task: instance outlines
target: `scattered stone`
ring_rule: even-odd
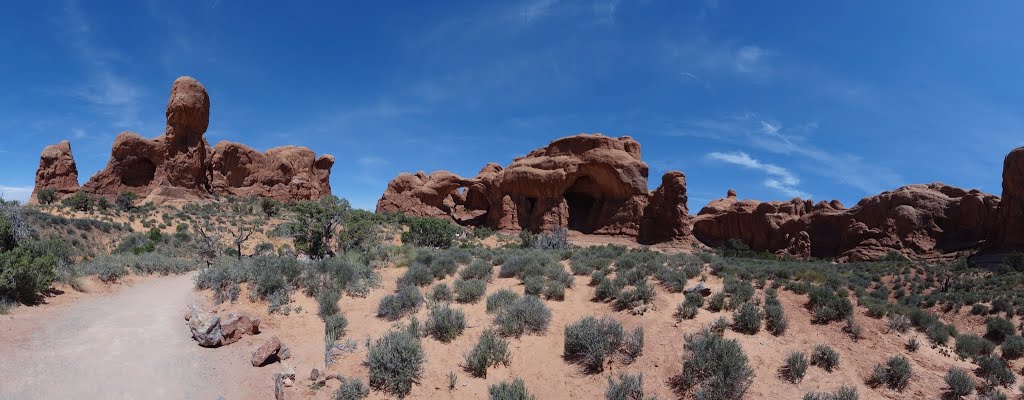
[[[318,381],[321,376],[320,372],[317,368],[313,368],[310,374],[310,378],[308,378],[312,381]]]
[[[253,354],[251,360],[252,365],[258,367],[265,365],[276,360],[278,351],[281,349],[281,342],[275,335],[262,344]]]
[[[244,312],[239,313],[230,313],[221,323],[223,339],[221,344],[224,345],[236,342],[245,334],[258,334],[261,321],[259,318]]]
[[[215,314],[205,312],[197,306],[193,305],[189,307],[188,324],[192,334],[193,339],[197,341],[200,346],[205,347],[217,347],[221,345],[223,335],[220,323],[220,317]]]
[[[279,373],[274,375],[275,384],[274,385],[274,392],[275,400],[285,400],[284,383],[284,378],[282,374]]]
[[[280,360],[286,360],[290,358],[291,358],[291,354],[290,349],[286,344],[282,343],[281,345],[281,349],[279,350],[277,355]]]
[[[696,285],[690,288],[684,289],[684,295],[689,293],[694,292],[700,293],[704,297],[711,295],[712,291],[710,288],[705,287],[704,283],[702,281]]]

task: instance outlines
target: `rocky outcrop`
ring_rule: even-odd
[[[39,166],[36,173],[35,186],[29,200],[30,204],[38,202],[37,193],[43,189],[52,189],[57,200],[64,196],[77,192],[79,188],[77,167],[69,141],[65,140],[56,144],[48,146],[41,152]]]
[[[464,178],[446,171],[413,174],[403,173],[391,181],[377,205],[377,212],[401,212],[412,215],[447,218],[464,225],[483,225],[503,231],[529,230],[536,232],[562,227],[585,233],[634,236],[652,242],[690,240],[686,200],[685,177],[679,172],[671,172],[664,177],[662,186],[652,194],[648,190],[648,166],[640,159],[640,144],[628,136],[613,138],[598,134],[581,134],[556,140],[547,146],[517,158],[507,167],[489,163],[474,178]],[[656,219],[663,219],[659,224],[651,223]]]
[[[939,183],[924,185],[910,185],[863,199],[854,207],[846,209],[837,201],[816,203],[797,199],[786,202],[762,202],[728,197],[711,202],[694,218],[693,233],[698,240],[711,246],[721,245],[730,239],[738,239],[755,251],[764,251],[805,257],[834,258],[840,261],[857,261],[878,259],[893,251],[914,258],[930,258],[982,246],[995,225],[999,198],[976,190],[968,191]]]
[[[269,197],[281,200],[315,199],[331,194],[329,175],[335,159],[329,155],[318,156],[306,147],[287,146],[270,149],[262,153],[237,143],[222,142],[211,148],[203,136],[209,126],[211,101],[205,88],[193,78],[181,77],[174,81],[165,113],[166,125],[164,134],[152,139],[146,139],[133,132],[122,132],[114,141],[110,158],[105,168],[94,175],[81,189],[88,193],[111,198],[126,190],[155,203],[178,199],[189,200],[210,198],[216,195]],[[36,182],[36,189],[59,185],[63,194],[77,191],[77,170],[73,180],[65,177],[75,168],[68,143],[66,157],[48,147],[42,155]]]
[[[1005,157],[1002,175],[1002,199],[999,205],[998,216],[999,225],[993,239],[993,248],[1001,250],[1015,250],[1024,249],[1024,147],[1020,147],[1013,150]]]
[[[296,199],[316,199],[331,194],[329,179],[331,167],[334,163],[334,157],[330,155],[317,156],[313,151],[305,147],[289,146],[273,148],[261,153],[241,144],[223,141],[215,146],[211,164],[212,170],[212,188],[215,193],[246,197],[271,197],[282,201]]]

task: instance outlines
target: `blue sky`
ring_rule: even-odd
[[[8,3],[0,20],[0,74],[5,78],[0,101],[0,189],[8,199],[27,197],[43,146],[70,139],[83,183],[106,164],[114,136],[127,129],[149,137],[162,133],[169,86],[178,75],[198,78],[211,93],[212,111],[208,141],[236,140],[261,150],[284,144],[304,145],[337,158],[331,177],[333,192],[371,210],[390,178],[404,171],[445,169],[472,176],[488,161],[507,162],[558,137],[584,132],[634,136],[640,142],[654,188],[665,171],[679,169],[687,174],[691,213],[734,187],[742,198],[770,200],[801,196],[853,205],[860,198],[907,184],[938,181],[1000,194],[1002,157],[1014,147],[1024,145],[1024,3],[903,1],[820,2],[602,0],[593,2],[561,0],[430,2],[184,0],[180,1],[25,1]]]

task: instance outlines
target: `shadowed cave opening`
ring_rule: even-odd
[[[156,165],[147,159],[137,158],[133,158],[122,163],[121,183],[127,186],[134,187],[140,187],[147,186],[154,179],[156,170]]]
[[[599,202],[600,196],[600,192],[597,188],[596,184],[590,177],[580,177],[565,191],[564,195],[568,208],[568,228],[577,231],[584,233],[592,233],[594,230],[593,217],[594,211]]]

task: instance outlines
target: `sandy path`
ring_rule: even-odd
[[[64,307],[18,310],[13,315],[0,319],[0,346],[4,353],[0,368],[3,383],[0,387],[0,399],[102,398],[107,399],[217,399],[222,371],[211,373],[210,360],[191,339],[183,320],[183,307],[194,300],[192,274],[149,279],[111,294],[88,297]]]

